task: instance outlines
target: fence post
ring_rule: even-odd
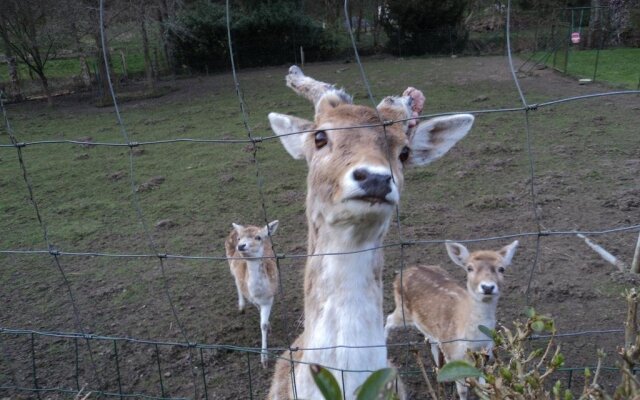
[[[634,253],[634,255],[631,267],[631,271],[635,273],[639,273],[640,271],[640,231],[639,233]]]
[[[35,340],[34,333],[31,333],[30,338],[31,348],[32,368],[34,387],[36,391],[38,399],[41,399],[40,393],[37,380],[36,360],[35,355]]]

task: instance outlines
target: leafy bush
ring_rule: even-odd
[[[249,67],[281,64],[295,62],[302,46],[307,61],[314,61],[330,57],[335,50],[335,43],[317,23],[288,2],[259,3],[247,11],[231,10],[231,33],[236,62],[239,67]],[[198,70],[213,69],[224,69],[230,67],[227,32],[226,11],[224,6],[203,1],[199,1],[179,15],[176,26],[171,27],[170,31],[176,46],[176,56],[179,63]]]
[[[367,400],[371,399],[382,400],[398,400],[398,396],[395,392],[395,384],[397,377],[397,370],[390,368],[385,368],[373,372],[356,391],[356,400]],[[330,371],[321,366],[313,363],[310,367],[313,379],[323,396],[327,400],[343,400],[342,392],[338,383]]]
[[[463,23],[463,18],[466,4],[465,0],[442,1],[436,0],[388,0],[381,21],[389,40],[387,46],[392,53],[407,55],[418,55],[428,53],[444,53],[457,52],[463,48],[468,37],[468,32]]]
[[[168,27],[168,31],[175,48],[175,56],[177,64],[191,67],[198,70],[202,70],[206,68],[221,69],[229,66],[229,56],[227,40],[227,32],[225,8],[223,5],[211,3],[207,1],[200,1],[178,15],[176,22]]]
[[[554,323],[551,318],[537,314],[531,308],[527,312],[528,319],[523,323],[516,322],[513,330],[503,327],[494,331],[481,327],[484,332],[493,339],[495,362],[485,365],[486,355],[471,353],[475,361],[475,366],[465,361],[453,361],[443,366],[438,375],[438,382],[444,382],[467,379],[467,382],[479,398],[489,400],[515,399],[522,400],[571,400],[575,397],[570,390],[562,388],[562,384],[559,380],[550,386],[552,374],[564,365],[564,358],[553,339],[556,333]],[[640,295],[636,289],[631,289],[625,293],[628,308],[627,319],[625,326],[625,346],[618,351],[620,358],[619,367],[621,383],[611,396],[598,381],[604,356],[603,351],[598,351],[598,363],[595,373],[585,368],[585,384],[579,399],[612,399],[616,400],[640,398],[640,385],[633,371],[640,362],[640,334],[637,315]],[[550,336],[545,346],[530,351],[530,338],[534,334],[549,333]]]

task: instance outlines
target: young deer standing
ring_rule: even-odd
[[[437,118],[417,124],[412,120],[421,110],[424,97],[420,91],[409,87],[401,97],[387,97],[375,109],[351,104],[352,98],[343,91],[304,75],[298,67],[292,66],[287,77],[287,85],[299,94],[312,101],[315,107],[314,122],[287,115],[270,113],[269,118],[273,131],[280,136],[285,148],[294,159],[306,159],[308,166],[306,209],[308,228],[308,253],[316,256],[307,257],[304,286],[304,331],[292,345],[295,351],[284,353],[278,362],[269,395],[270,399],[302,398],[311,400],[323,398],[311,376],[308,363],[319,363],[332,371],[348,399],[354,399],[354,392],[374,370],[388,367],[383,323],[382,292],[383,252],[380,248],[399,200],[403,185],[403,170],[410,166],[427,164],[443,155],[470,130],[474,117],[466,114]],[[381,121],[398,121],[381,125]]]
[[[392,328],[403,326],[405,322],[418,328],[431,343],[431,350],[435,363],[440,368],[441,352],[446,362],[465,359],[467,355],[467,350],[478,351],[486,350],[490,353],[493,342],[477,328],[480,324],[494,330],[496,322],[496,308],[502,285],[505,268],[509,266],[519,241],[515,241],[497,251],[482,250],[469,253],[466,247],[459,243],[447,242],[446,246],[449,256],[454,263],[464,268],[467,272],[466,290],[459,285],[448,273],[438,266],[416,266],[408,268],[402,273],[402,282],[398,274],[394,283],[395,310],[387,318],[385,332],[386,336]],[[467,398],[468,390],[463,382],[456,382],[458,394],[462,400]]]
[[[262,347],[261,361],[264,368],[267,364],[267,334],[269,330],[269,318],[274,298],[278,288],[277,267],[269,236],[274,234],[278,226],[278,221],[276,220],[263,227],[249,226],[244,226],[233,223],[233,228],[225,242],[225,248],[231,272],[235,279],[238,295],[238,305],[240,313],[245,311],[245,297],[252,303],[256,305],[260,311],[260,325],[262,337],[261,349]]]

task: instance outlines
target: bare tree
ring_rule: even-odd
[[[45,65],[55,53],[64,37],[61,26],[56,19],[60,12],[53,0],[3,0],[3,5],[0,9],[0,29],[5,42],[19,59],[28,66],[29,70],[37,75],[40,80],[49,105],[53,105],[53,101],[47,77],[45,73]]]
[[[5,49],[5,56],[8,68],[9,81],[10,81],[9,87],[7,93],[9,96],[17,101],[19,101],[23,98],[20,85],[17,62],[15,55],[13,53],[12,48],[9,44],[9,40],[6,29],[0,28],[0,35],[3,41]],[[0,19],[0,24],[4,23]]]
[[[147,89],[152,93],[155,89],[155,75],[150,51],[149,38],[147,26],[149,9],[151,5],[150,1],[141,0],[131,1],[131,6],[134,10],[134,13],[138,20],[143,50],[145,74],[145,80],[147,85]]]
[[[176,16],[179,10],[181,10],[184,5],[183,0],[154,0],[157,6],[156,13],[156,17],[159,25],[160,37],[162,44],[162,48],[167,65],[173,75],[177,74],[178,70],[178,67],[175,61],[175,48],[174,44],[170,38],[169,29],[175,22]]]

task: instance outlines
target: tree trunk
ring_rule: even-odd
[[[82,46],[78,32],[77,25],[73,21],[70,26],[71,28],[76,51],[78,54],[78,58],[80,66],[81,71],[80,75],[84,88],[90,88],[91,84],[91,78],[89,66],[85,55]]]
[[[637,41],[640,36],[638,32],[638,22],[636,22],[634,28],[634,18],[636,21],[640,20],[640,0],[608,0],[609,11],[611,25],[612,41],[614,45],[622,45],[626,44],[632,46],[637,46]],[[634,44],[634,35],[636,41]]]
[[[52,93],[51,93],[49,85],[48,80],[45,74],[40,72],[37,72],[47,99],[47,106],[52,108],[53,104],[53,100]]]
[[[98,73],[99,92],[98,101],[101,105],[109,104],[112,102],[109,83],[107,76],[107,70],[105,65],[104,54],[102,46],[102,42],[100,33],[99,31],[94,34],[94,39],[96,46],[96,61]],[[106,51],[107,63],[111,65],[109,50],[107,47]]]
[[[146,25],[146,18],[144,8],[140,7],[140,31],[142,40],[144,61],[145,75],[146,83],[147,87],[150,92],[155,92],[155,82],[154,78],[152,61],[150,53],[148,35]]]
[[[21,101],[23,97],[21,90],[18,71],[17,60],[12,51],[7,35],[6,31],[4,29],[0,29],[0,33],[2,37],[5,44],[5,55],[8,68],[8,73],[10,80],[8,91],[10,97],[17,101]]]
[[[6,58],[8,67],[8,73],[10,80],[8,91],[9,96],[17,101],[21,101],[23,98],[21,91],[16,57],[11,54],[7,53],[5,54]]]
[[[359,4],[357,21],[356,34],[356,41],[360,43],[361,37],[360,38],[362,26],[363,18],[363,10],[364,6],[363,1],[360,1]]]
[[[81,79],[85,88],[90,88],[91,86],[91,75],[90,70],[87,59],[84,53],[80,53],[79,56],[79,61],[81,69]]]
[[[180,4],[171,3],[176,0],[162,0],[157,11],[157,20],[158,18],[160,36],[162,43],[163,54],[166,61],[166,64],[171,74],[175,76],[178,72],[178,66],[175,59],[175,51],[173,42],[166,27],[166,23],[172,19],[175,15],[176,9]]]
[[[377,48],[379,44],[380,24],[380,17],[379,12],[381,5],[377,0],[374,4],[375,4],[374,14],[372,19],[373,21],[373,29],[372,33],[373,39],[373,48]]]
[[[596,48],[599,44],[598,37],[599,39],[602,28],[602,23],[601,19],[602,13],[600,8],[601,4],[600,0],[591,0],[590,3],[591,6],[589,22],[589,26],[587,38],[587,48]]]

